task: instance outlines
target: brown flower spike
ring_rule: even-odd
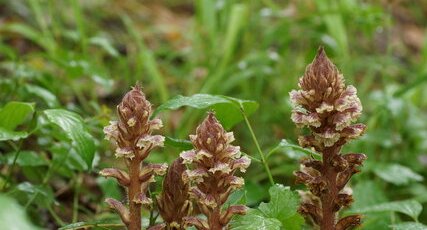
[[[181,153],[181,157],[186,165],[187,163],[190,169],[186,170],[183,175],[183,179],[191,184],[190,195],[195,199],[200,211],[207,218],[189,217],[185,218],[186,224],[195,226],[198,230],[221,230],[226,227],[234,214],[245,214],[247,207],[242,205],[233,205],[224,210],[222,206],[227,200],[232,191],[244,185],[244,179],[233,175],[237,170],[244,172],[250,163],[250,159],[245,156],[240,156],[240,147],[229,144],[235,139],[232,132],[227,133],[215,117],[213,113],[209,113],[206,119],[198,127],[196,131],[196,135],[189,135],[195,149]]]
[[[162,127],[162,123],[160,119],[149,120],[152,113],[150,102],[145,97],[139,86],[135,86],[124,97],[121,103],[117,106],[118,120],[110,122],[110,125],[103,129],[107,139],[113,141],[117,147],[115,155],[124,159],[128,169],[128,172],[113,168],[104,169],[99,173],[106,177],[111,177],[116,178],[119,184],[127,188],[129,210],[119,201],[109,198],[105,201],[118,213],[128,229],[133,230],[137,230],[141,229],[141,209],[142,205],[149,206],[153,202],[147,195],[147,191],[149,183],[154,182],[154,175],[161,175],[165,173],[167,168],[167,164],[147,164],[142,169],[142,163],[155,146],[163,146],[164,137],[160,135],[151,135],[152,131]]]
[[[349,141],[362,135],[366,126],[362,124],[353,124],[361,114],[362,110],[361,102],[357,96],[355,86],[346,86],[342,75],[326,55],[324,49],[320,48],[313,62],[307,66],[305,74],[299,81],[300,90],[294,90],[289,94],[294,107],[292,114],[292,120],[298,127],[307,127],[311,130],[311,134],[299,137],[299,144],[303,147],[313,148],[322,155],[322,161],[311,159],[303,159],[300,171],[295,172],[297,182],[306,184],[310,192],[303,195],[303,201],[299,210],[304,215],[323,230],[346,230],[361,224],[361,215],[348,216],[338,220],[338,212],[341,208],[348,207],[353,201],[352,194],[344,189],[353,174],[359,172],[358,168],[367,157],[363,154],[357,153],[341,154],[341,147]]]
[[[157,225],[149,229],[152,230],[162,229],[169,230],[185,230],[184,217],[191,216],[192,210],[192,204],[190,199],[189,190],[189,184],[183,181],[182,176],[186,169],[184,164],[182,158],[178,158],[171,164],[165,177],[163,181],[163,190],[159,197],[157,197],[157,201],[159,212],[164,222],[164,224]]]

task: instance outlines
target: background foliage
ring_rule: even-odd
[[[347,213],[361,212],[367,215],[362,229],[425,229],[427,222],[427,184],[425,180],[427,173],[427,76],[426,1],[406,1],[316,0],[261,1],[215,0],[114,1],[110,0],[81,1],[75,0],[16,0],[0,2],[0,190],[0,228],[13,229],[11,223],[16,223],[16,229],[53,229],[73,223],[66,228],[85,226],[112,228],[119,226],[117,218],[102,201],[104,197],[122,198],[123,192],[113,181],[97,177],[98,170],[112,165],[121,167],[121,163],[115,160],[110,144],[103,139],[102,129],[114,115],[115,106],[130,87],[139,81],[165,123],[162,132],[168,137],[166,147],[151,155],[150,162],[171,162],[189,144],[184,141],[192,133],[206,110],[215,109],[226,127],[233,130],[241,150],[254,158],[246,176],[245,190],[234,196],[236,201],[248,203],[252,217],[257,216],[268,229],[295,229],[287,225],[287,218],[294,218],[297,196],[286,187],[271,187],[248,126],[250,124],[270,167],[275,182],[291,187],[292,191],[303,188],[294,185],[293,171],[298,168],[298,160],[308,152],[294,145],[298,131],[290,119],[290,106],[288,94],[313,58],[318,46],[322,44],[350,84],[355,85],[364,107],[362,120],[369,127],[365,136],[346,147],[345,152],[362,152],[369,156],[361,174],[355,176],[351,184],[356,202]],[[239,218],[232,222],[244,227],[245,218]],[[279,205],[290,210],[277,210],[272,208]],[[219,96],[224,95],[246,101]],[[159,184],[152,191],[159,191]]]

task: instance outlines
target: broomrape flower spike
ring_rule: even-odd
[[[307,127],[312,132],[308,135],[299,137],[299,144],[303,147],[312,148],[322,154],[322,161],[311,159],[304,159],[301,163],[301,170],[295,173],[297,183],[304,183],[310,191],[302,194],[303,201],[298,211],[304,215],[323,230],[346,230],[361,224],[361,215],[353,215],[338,219],[338,213],[340,209],[350,206],[353,200],[351,193],[345,186],[353,174],[360,172],[357,168],[366,160],[366,155],[358,153],[341,154],[341,149],[344,144],[362,135],[366,126],[362,124],[353,124],[361,114],[362,110],[361,102],[357,96],[357,89],[351,85],[346,86],[342,75],[331,61],[327,57],[323,48],[319,48],[318,52],[312,63],[307,66],[305,73],[300,79],[298,85],[300,89],[290,92],[290,98],[293,105],[292,120],[298,127]]]
[[[186,169],[184,164],[182,158],[178,158],[171,164],[163,181],[163,190],[161,194],[157,198],[157,202],[160,215],[165,223],[151,227],[150,230],[185,230],[184,217],[192,215],[192,205],[189,193],[189,184],[182,180],[182,175]]]
[[[109,126],[103,128],[107,139],[113,142],[117,146],[115,156],[124,159],[129,172],[113,168],[109,168],[103,169],[100,173],[102,176],[115,178],[121,186],[127,188],[128,198],[128,208],[119,201],[109,198],[106,201],[111,207],[115,209],[128,229],[133,230],[137,230],[141,229],[141,211],[142,205],[151,206],[152,200],[146,196],[149,183],[154,182],[154,175],[162,175],[166,172],[167,164],[148,164],[141,168],[142,163],[155,146],[163,147],[164,137],[160,135],[152,135],[152,131],[156,130],[162,127],[162,123],[160,119],[149,119],[152,113],[151,104],[145,97],[139,86],[135,86],[124,97],[121,102],[117,107],[118,121],[111,121]]]
[[[181,157],[189,169],[184,172],[182,178],[184,182],[190,183],[190,195],[195,201],[200,211],[207,219],[195,217],[185,217],[185,224],[194,226],[200,230],[221,230],[226,228],[233,215],[238,214],[242,215],[246,213],[246,206],[240,205],[233,205],[225,209],[221,207],[227,200],[231,192],[243,186],[244,182],[243,178],[238,177],[234,175],[236,171],[244,172],[250,163],[250,159],[245,156],[240,156],[240,147],[229,144],[234,140],[233,133],[227,133],[215,117],[214,113],[210,112],[205,120],[198,127],[195,135],[189,135],[195,149],[181,153]]]

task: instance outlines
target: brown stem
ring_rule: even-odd
[[[209,217],[208,219],[209,229],[212,230],[221,230],[223,229],[221,224],[220,221],[221,213],[220,206],[217,206],[212,212]]]
[[[141,204],[134,202],[133,199],[138,196],[141,192],[141,184],[139,179],[139,175],[141,170],[141,166],[140,162],[142,162],[138,159],[131,159],[129,165],[129,171],[130,183],[128,189],[129,208],[130,218],[130,222],[128,226],[128,230],[140,230],[141,228]]]
[[[337,220],[336,215],[337,217],[335,210],[334,212],[335,200],[339,192],[336,185],[337,173],[331,164],[331,161],[335,155],[339,154],[339,148],[330,148],[324,151],[323,156],[323,163],[321,173],[323,178],[326,182],[327,185],[326,192],[321,195],[320,197],[322,205],[322,217],[320,224],[320,230],[335,230],[336,222]]]

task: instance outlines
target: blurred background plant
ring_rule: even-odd
[[[6,204],[0,207],[0,212],[11,211],[23,224],[21,230],[35,225],[45,229],[89,227],[111,228],[120,227],[119,220],[101,201],[106,197],[121,199],[123,191],[111,180],[97,177],[99,169],[118,166],[108,142],[103,140],[102,127],[107,125],[120,99],[137,80],[141,83],[147,96],[156,108],[164,104],[157,112],[164,122],[165,148],[154,153],[148,158],[152,162],[170,162],[188,147],[188,134],[193,133],[205,110],[214,109],[225,128],[234,130],[237,145],[254,160],[245,176],[245,190],[231,198],[237,200],[242,197],[251,208],[269,199],[270,178],[258,154],[263,152],[274,182],[290,186],[292,190],[304,188],[295,185],[292,173],[298,166],[298,160],[308,152],[293,145],[299,132],[290,120],[291,108],[288,92],[294,89],[307,64],[311,62],[319,45],[325,46],[329,56],[346,77],[348,83],[356,86],[364,108],[362,120],[368,127],[365,136],[346,147],[345,152],[362,152],[368,155],[363,171],[353,179],[351,185],[355,199],[354,207],[346,212],[361,212],[367,215],[362,229],[408,229],[417,222],[427,223],[427,209],[421,210],[427,201],[427,121],[427,44],[426,31],[427,1],[408,1],[316,0],[261,1],[215,0],[114,1],[42,0],[0,1],[0,188]],[[258,102],[204,96],[175,98],[176,95],[190,96],[197,93],[224,95]],[[10,229],[11,222],[0,219],[0,228]],[[157,194],[161,185],[160,180],[152,190]],[[276,191],[281,189],[270,189],[271,199]],[[240,106],[246,113],[243,117],[239,112]],[[186,104],[194,108],[180,108]],[[172,103],[162,104],[173,98]]]

